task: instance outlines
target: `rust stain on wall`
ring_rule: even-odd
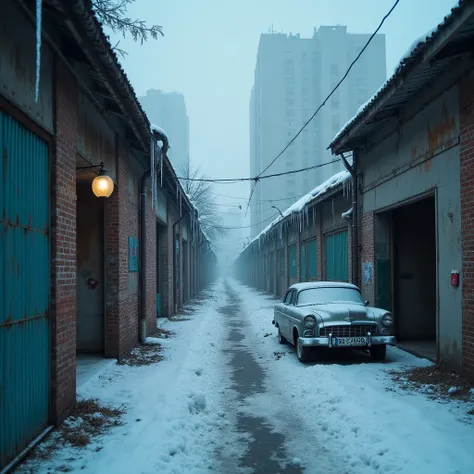
[[[431,164],[431,159],[434,155],[436,151],[441,150],[446,142],[453,137],[456,131],[456,121],[454,116],[449,115],[447,108],[443,105],[443,117],[438,123],[431,127],[428,124],[427,133],[428,157],[424,164],[425,171],[429,171]]]
[[[437,154],[453,145],[453,141],[456,137],[457,127],[455,115],[450,115],[447,107],[443,104],[441,119],[434,124],[427,123],[426,128],[426,133],[421,140],[422,144],[418,143],[412,146],[411,153],[411,160],[414,165],[418,161],[423,161],[423,168],[427,173],[431,166],[431,159]]]

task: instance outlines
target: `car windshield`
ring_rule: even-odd
[[[300,291],[298,295],[297,304],[298,306],[305,305],[318,304],[339,303],[343,302],[357,304],[364,304],[360,293],[357,289],[342,287],[322,287],[320,288],[311,288]]]

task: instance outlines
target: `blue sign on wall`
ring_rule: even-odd
[[[135,272],[139,271],[138,248],[138,241],[137,239],[133,237],[129,237],[129,263],[128,267],[130,272]]]

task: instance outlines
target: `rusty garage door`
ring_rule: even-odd
[[[48,189],[49,165],[47,144],[11,117],[0,111],[0,146],[1,154],[0,179],[0,425],[0,469],[4,467],[47,427],[49,419],[49,370],[50,348],[49,309],[49,194]]]

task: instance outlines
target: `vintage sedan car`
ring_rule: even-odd
[[[379,308],[370,307],[368,302],[363,301],[359,288],[353,284],[336,282],[320,282],[297,283],[288,289],[282,302],[275,306],[273,323],[278,331],[278,339],[281,344],[288,342],[296,346],[297,357],[302,362],[307,361],[310,349],[319,347],[368,349],[373,359],[380,361],[384,360],[386,355],[386,346],[395,344],[393,316],[390,312]]]

